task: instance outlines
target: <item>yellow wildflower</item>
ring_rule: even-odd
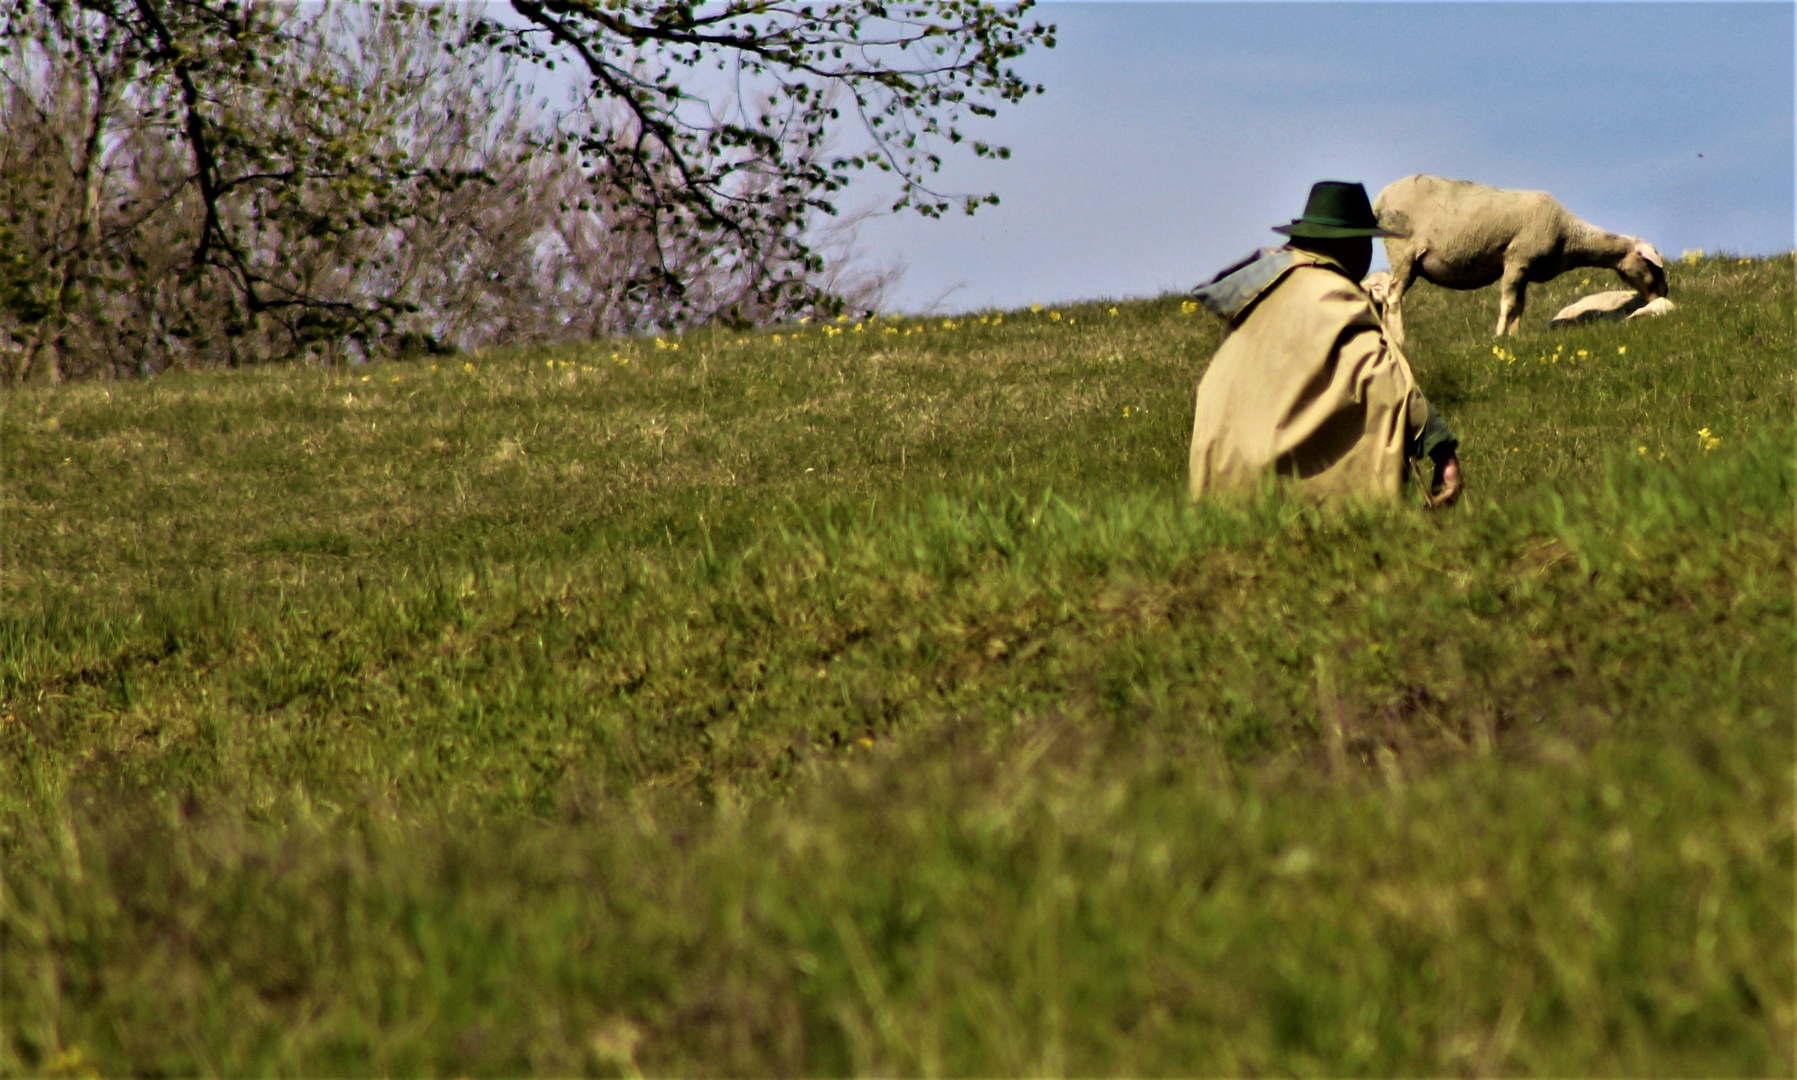
[[[1044,309],[1042,305],[1038,303],[1032,303],[1029,310],[1033,313],[1041,313]]]
[[[1050,311],[1049,314],[1051,321],[1059,321],[1062,319],[1062,315],[1057,311]]]
[[[1704,255],[1703,249],[1685,249],[1681,255],[1681,260],[1688,265],[1695,265]]]
[[[1645,444],[1637,445],[1636,451],[1638,455],[1645,456],[1648,452],[1648,448]]]
[[[1708,427],[1703,427],[1698,433],[1700,444],[1703,451],[1707,453],[1715,449],[1722,441],[1721,437],[1713,435]]]
[[[1003,321],[1003,314],[998,314],[993,316],[992,325],[995,326],[1001,325]]]
[[[1617,354],[1622,355],[1626,354],[1626,346],[1619,346],[1617,349]]]
[[[1181,312],[1188,315],[1195,313],[1198,309],[1198,305],[1196,301],[1188,300],[1181,303]]]
[[[1127,418],[1130,416],[1131,410],[1130,406],[1126,405],[1123,408],[1122,413],[1123,417]]]
[[[1109,315],[1113,316],[1117,316],[1119,313],[1119,309],[1113,306],[1108,311]]]

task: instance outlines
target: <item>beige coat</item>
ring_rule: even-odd
[[[1388,342],[1381,322],[1365,291],[1331,260],[1309,252],[1285,249],[1292,263],[1231,313],[1231,327],[1198,385],[1190,460],[1190,491],[1193,498],[1257,492],[1271,473],[1289,480],[1293,490],[1325,500],[1398,500],[1402,491],[1409,446],[1428,418],[1428,406],[1402,353]]]

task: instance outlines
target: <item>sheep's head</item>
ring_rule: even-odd
[[[1615,268],[1619,275],[1631,286],[1651,299],[1666,297],[1669,291],[1663,258],[1653,245],[1645,241],[1635,240],[1631,248]]]

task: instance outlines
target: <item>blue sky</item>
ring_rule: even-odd
[[[1786,3],[1051,3],[1034,13],[1058,25],[1058,48],[1024,57],[1020,71],[1049,90],[983,125],[975,136],[1011,146],[1012,160],[993,164],[952,153],[940,180],[944,191],[998,191],[1002,205],[935,223],[909,215],[870,220],[860,231],[866,261],[907,267],[888,305],[900,311],[949,311],[1106,297],[1146,296],[1189,287],[1234,257],[1278,239],[1267,228],[1296,216],[1316,178],[1360,180],[1373,192],[1402,175],[1427,172],[1501,186],[1549,190],[1575,213],[1604,228],[1643,236],[1674,256],[1688,247],[1765,254],[1793,247],[1793,5]]]

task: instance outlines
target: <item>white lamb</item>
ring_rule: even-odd
[[[1671,299],[1663,297],[1650,300],[1642,293],[1629,290],[1596,293],[1582,298],[1562,308],[1549,322],[1550,329],[1596,322],[1631,320],[1638,318],[1664,315],[1676,309]]]
[[[1403,343],[1402,296],[1417,278],[1448,288],[1467,290],[1501,282],[1497,335],[1518,333],[1529,282],[1545,282],[1574,267],[1613,268],[1629,285],[1650,298],[1664,298],[1668,293],[1664,258],[1649,242],[1607,232],[1578,219],[1546,192],[1502,189],[1426,175],[1413,175],[1396,181],[1381,191],[1373,206],[1381,226],[1405,235],[1384,239],[1392,276],[1385,305],[1385,325],[1395,341]]]

